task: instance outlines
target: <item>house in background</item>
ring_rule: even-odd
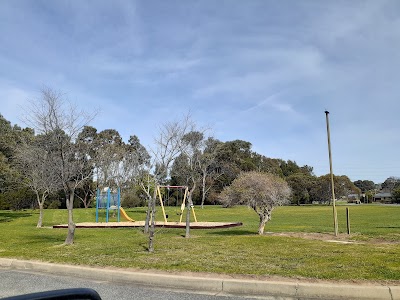
[[[375,194],[374,199],[374,201],[378,201],[384,203],[391,203],[392,201],[392,194],[388,192],[383,192]]]
[[[359,194],[349,194],[347,197],[347,199],[348,203],[352,203],[361,204],[361,200],[360,199]]]

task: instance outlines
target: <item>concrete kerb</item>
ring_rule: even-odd
[[[271,295],[283,297],[288,297],[292,298],[297,296],[297,288],[298,284],[293,282],[285,282],[267,281],[249,280],[227,279],[223,279],[223,292],[229,294],[253,295],[257,296],[267,295]]]
[[[390,292],[393,300],[399,300],[400,298],[400,286],[390,286]]]
[[[386,286],[371,286],[349,285],[339,284],[335,285],[327,284],[307,284],[299,283],[298,287],[297,296],[301,298],[307,297],[319,299],[323,298],[327,295],[333,299],[386,299],[391,300],[394,298],[391,297],[390,288]]]
[[[180,289],[186,289],[211,292],[217,293],[222,292],[222,279],[191,277],[175,275],[156,274],[141,272],[135,272],[120,270],[113,270],[81,266],[75,266],[23,260],[9,259],[0,258],[0,267],[12,269],[37,271],[47,273],[72,276],[90,279],[114,282],[123,282],[127,283],[132,282],[139,284],[160,287],[166,287]]]
[[[47,273],[80,277],[88,279],[127,283],[131,282],[144,285],[150,285],[154,287],[163,287],[208,292],[216,293],[248,295],[286,297],[295,299],[300,298],[325,299],[353,299],[400,300],[400,286],[366,285],[360,285],[320,283],[287,282],[233,279],[219,278],[210,278],[159,274],[155,274],[143,272],[135,272],[120,270],[113,270],[89,267],[65,265],[32,261],[28,261],[13,259],[0,258],[0,267],[10,269],[29,270]]]

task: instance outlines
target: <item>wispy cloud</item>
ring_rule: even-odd
[[[105,113],[95,124],[100,128],[114,127],[122,131],[136,134],[144,140],[151,141],[155,123],[191,110],[199,122],[215,125],[216,137],[223,140],[241,138],[250,141],[258,152],[325,168],[326,140],[324,129],[324,109],[331,111],[332,133],[335,144],[336,162],[344,166],[357,156],[357,148],[363,149],[363,163],[376,169],[390,161],[400,168],[391,149],[398,149],[400,141],[393,135],[400,130],[398,119],[400,87],[397,82],[400,65],[400,3],[394,0],[370,1],[252,1],[248,2],[214,1],[157,2],[151,1],[55,1],[21,1],[3,0],[0,5],[0,44],[7,47],[0,47],[0,93],[2,106],[1,113],[12,119],[19,113],[15,105],[34,95],[44,84],[67,92],[71,99],[88,108],[99,105]],[[372,141],[384,141],[386,150],[376,150]],[[352,176],[368,176],[360,171]]]

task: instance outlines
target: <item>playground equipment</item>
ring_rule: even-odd
[[[188,187],[186,186],[156,186],[156,195],[159,199],[164,219],[164,222],[154,222],[155,226],[167,228],[185,228],[188,224],[182,223],[182,219],[186,204],[189,204],[192,211],[195,222],[190,223],[190,228],[195,229],[229,228],[230,227],[241,226],[242,222],[198,222],[195,213],[193,203],[187,203]],[[97,190],[96,212],[96,223],[87,222],[75,224],[77,228],[109,228],[132,227],[141,227],[145,226],[145,221],[135,221],[128,216],[125,211],[120,205],[120,190],[118,189],[116,193],[112,193],[109,188],[105,188],[103,191]],[[166,201],[169,202],[170,189],[178,189],[176,200],[178,204],[179,192],[181,196],[183,196],[180,208],[180,217],[179,222],[168,222],[164,206],[163,197],[164,196]],[[118,222],[108,222],[109,218],[109,212],[110,210],[114,212],[118,210]],[[106,222],[99,222],[99,209],[106,209]],[[68,228],[68,224],[61,224],[59,225],[53,225],[53,228]],[[128,222],[120,222],[120,216],[124,217]],[[163,194],[161,191],[162,187],[166,189]]]
[[[102,193],[99,188],[97,191],[96,200],[96,223],[98,223],[99,217],[99,209],[106,209],[106,221],[108,224],[109,218],[109,212],[117,210],[117,221],[120,222],[120,215],[128,221],[133,222],[135,221],[128,216],[125,210],[121,207],[120,202],[120,189],[118,188],[116,193],[111,192],[111,188],[105,188]]]
[[[185,209],[187,199],[188,191],[188,187],[186,186],[162,186],[158,185],[156,191],[157,195],[159,198],[160,202],[160,206],[161,206],[164,219],[164,223],[167,224],[168,222],[166,214],[162,197],[161,188],[167,188],[167,192],[168,194],[170,189],[179,189],[184,190],[184,195],[182,201],[182,203],[180,209],[180,218],[179,223],[183,222],[182,221],[183,213]],[[193,204],[189,205],[191,206],[192,211],[195,222],[197,223],[197,220]]]

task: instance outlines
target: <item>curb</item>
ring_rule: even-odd
[[[20,270],[30,270],[47,273],[80,277],[95,280],[104,280],[112,282],[129,283],[134,283],[149,286],[182,289],[196,291],[219,293],[237,295],[267,296],[284,297],[294,299],[304,298],[321,299],[353,299],[400,300],[400,286],[366,285],[362,285],[319,283],[287,282],[252,280],[226,279],[216,278],[192,277],[187,276],[158,274],[141,272],[135,272],[120,270],[112,270],[81,266],[75,266],[23,260],[0,258],[0,268]]]

